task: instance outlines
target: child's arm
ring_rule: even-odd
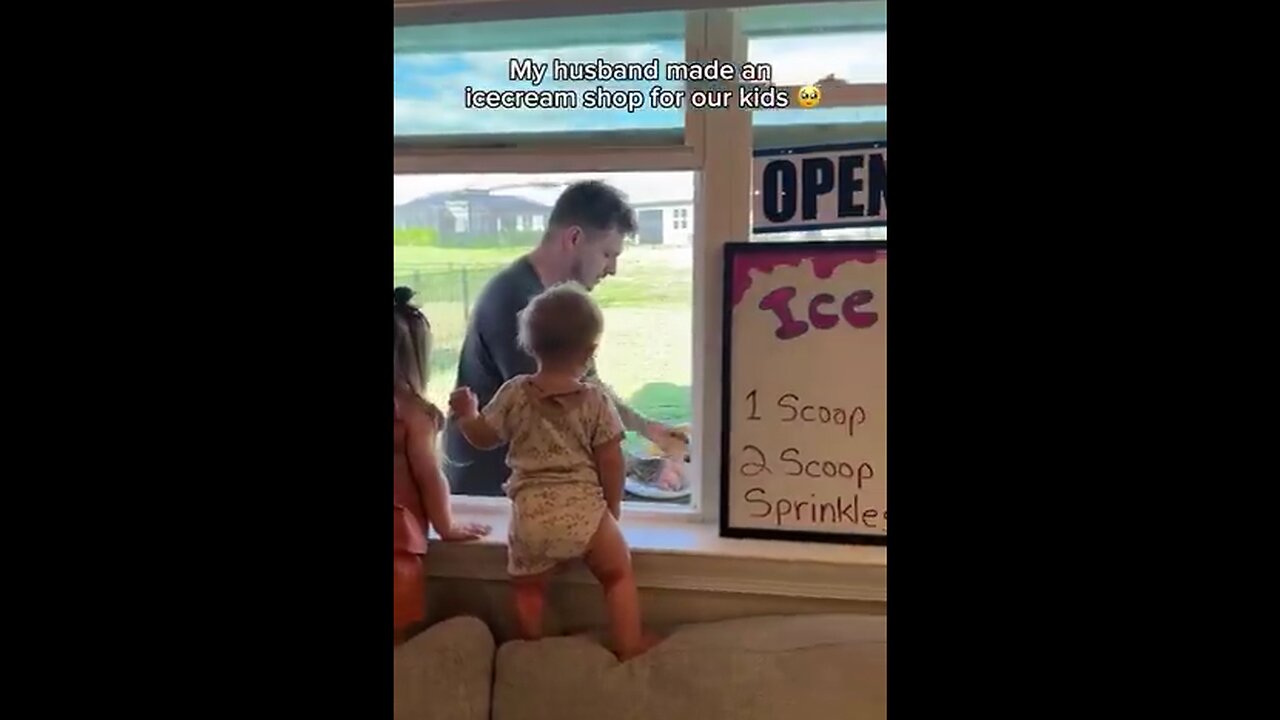
[[[595,411],[592,420],[594,426],[591,435],[594,458],[599,478],[609,510],[615,519],[620,519],[621,504],[625,482],[625,463],[621,443],[625,431],[618,411],[607,393],[602,389],[598,389],[595,398]]]
[[[502,444],[502,439],[491,425],[477,412],[473,412],[469,417],[458,417],[459,430],[471,445],[481,450],[490,450]]]
[[[489,450],[501,445],[506,441],[499,426],[504,420],[508,397],[505,387],[500,389],[483,415],[479,412],[477,399],[473,391],[467,387],[460,387],[450,395],[450,408],[461,433],[471,445],[481,450]]]
[[[490,527],[472,523],[457,524],[452,515],[449,487],[441,471],[435,452],[435,439],[438,428],[432,413],[428,413],[428,406],[424,405],[405,413],[407,452],[411,472],[424,504],[428,520],[443,540],[450,541],[471,540],[488,534]]]
[[[594,448],[594,457],[601,484],[609,511],[615,519],[620,519],[621,504],[624,487],[625,466],[620,436],[611,441]]]

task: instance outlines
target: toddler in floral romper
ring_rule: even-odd
[[[522,635],[528,639],[540,638],[547,580],[560,563],[582,558],[604,588],[616,655],[625,660],[644,651],[654,640],[642,636],[637,592],[627,545],[618,525],[623,488],[622,422],[611,400],[600,385],[582,381],[604,327],[600,309],[581,287],[571,283],[556,286],[535,297],[520,315],[520,345],[538,360],[538,373],[514,377],[502,386],[482,412],[469,388],[458,388],[450,398],[451,410],[462,434],[476,447],[486,449],[508,444],[507,463],[512,472],[504,491],[513,503],[508,542],[508,571],[514,583],[517,615]]]

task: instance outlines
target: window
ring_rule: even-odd
[[[676,426],[692,422],[693,258],[689,244],[662,242],[668,231],[660,220],[655,229],[642,209],[652,203],[692,205],[694,192],[693,172],[637,172],[580,174],[398,175],[394,177],[394,283],[412,287],[433,328],[432,374],[427,393],[433,403],[446,408],[468,319],[477,293],[496,272],[533,247],[541,238],[541,226],[562,189],[575,180],[599,178],[624,191],[637,209],[640,236],[659,235],[656,244],[628,244],[618,262],[617,276],[603,280],[593,292],[605,315],[605,334],[596,360],[600,376],[632,407],[648,417]],[[494,218],[491,228],[475,222],[460,231],[448,208],[462,204],[476,217]],[[625,443],[627,452],[639,458],[653,454],[648,441],[630,434]],[[664,501],[689,504],[693,490]],[[628,493],[627,500],[652,500],[661,493],[648,492],[648,497]],[[496,219],[516,231],[500,231]],[[647,489],[631,483],[629,488],[643,492]]]
[[[833,87],[840,84],[863,85],[887,83],[887,60],[886,1],[752,7],[737,11],[748,41],[747,52],[749,61],[771,65],[776,85],[795,87],[819,83],[825,90],[824,99],[838,92]],[[884,104],[826,107],[753,111],[754,145],[759,148],[883,139],[888,110]]]
[[[829,241],[862,241],[887,240],[887,227],[882,225],[877,227],[858,227],[790,232],[768,233],[759,234],[752,232],[750,241],[777,242]]]
[[[494,272],[533,245],[545,230],[550,205],[566,182],[590,176],[608,180],[630,194],[640,227],[621,257],[618,277],[606,279],[595,292],[605,311],[606,333],[598,360],[601,375],[642,412],[671,423],[693,422],[697,510],[713,519],[718,508],[719,362],[714,351],[720,328],[720,302],[712,290],[718,281],[721,244],[751,235],[747,149],[885,139],[887,115],[884,109],[886,1],[824,3],[538,19],[460,22],[506,11],[480,9],[517,6],[504,3],[448,3],[450,10],[431,10],[428,3],[398,6],[393,74],[395,105],[395,279],[418,289],[437,336],[429,395],[442,405],[453,384],[462,335],[476,294]],[[648,89],[652,82],[532,82],[509,78],[510,60],[659,62],[659,68],[686,57],[771,63],[775,84],[789,86],[824,80],[824,105],[816,108],[698,113],[643,107],[635,111],[555,108],[497,110],[465,108],[465,88],[492,90],[622,88]],[[763,235],[768,240],[885,237],[884,227]],[[647,442],[631,437],[627,449],[642,453]],[[745,38],[732,36],[731,12]],[[850,83],[828,94],[833,79]],[[659,82],[668,89],[682,89],[679,83]],[[404,23],[443,22],[432,27]]]
[[[774,82],[780,85],[808,85],[831,75],[850,84],[887,83],[887,2],[873,2],[832,2],[812,4],[750,7],[738,11],[742,31],[748,38],[748,58],[754,62],[770,63],[774,73]]]
[[[685,60],[685,12],[661,12],[587,17],[569,17],[395,28],[393,70],[395,136],[491,134],[525,135],[550,132],[663,129],[684,130],[684,110],[649,107],[649,88],[656,84],[669,89],[682,89],[683,82],[618,80],[586,81],[555,80],[552,76],[554,62],[575,63],[648,63],[657,58],[660,79],[665,77],[665,64]],[[568,92],[577,101],[578,107],[502,109],[467,107],[467,87],[475,91],[539,90]],[[626,108],[586,109],[584,95],[599,86],[611,91],[635,89],[644,92],[645,106],[633,112]],[[546,63],[546,77],[536,85],[530,80],[511,78],[512,60],[531,59],[530,70]]]
[[[453,224],[453,232],[458,233],[464,233],[468,232],[470,216],[470,208],[468,203],[464,200],[460,201],[450,201],[445,203],[442,212],[443,216],[446,220],[451,219]]]
[[[782,86],[804,86],[829,78],[853,85],[882,84],[887,82],[886,1],[752,7],[738,10],[742,29],[748,38],[748,56],[751,62],[771,64],[775,83]],[[757,149],[885,139],[887,113],[885,105],[823,107],[752,112],[754,144]],[[882,226],[750,235],[752,240],[777,241],[850,240],[887,240],[887,228]]]

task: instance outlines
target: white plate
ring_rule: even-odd
[[[666,490],[653,485],[645,484],[632,477],[628,476],[625,481],[625,488],[626,492],[643,498],[655,500],[673,500],[691,496],[691,486],[681,490]]]

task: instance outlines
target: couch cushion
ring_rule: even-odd
[[[503,645],[497,652],[492,720],[690,720],[801,718],[877,719],[886,717],[886,632],[884,616],[848,615],[808,615],[741,619],[681,627],[647,653],[623,665],[595,639],[583,637],[550,638],[535,642],[514,641]]]
[[[492,672],[495,645],[493,637],[485,624],[475,617],[457,617],[434,625],[394,650],[394,685],[393,716],[395,720],[489,720]]]

